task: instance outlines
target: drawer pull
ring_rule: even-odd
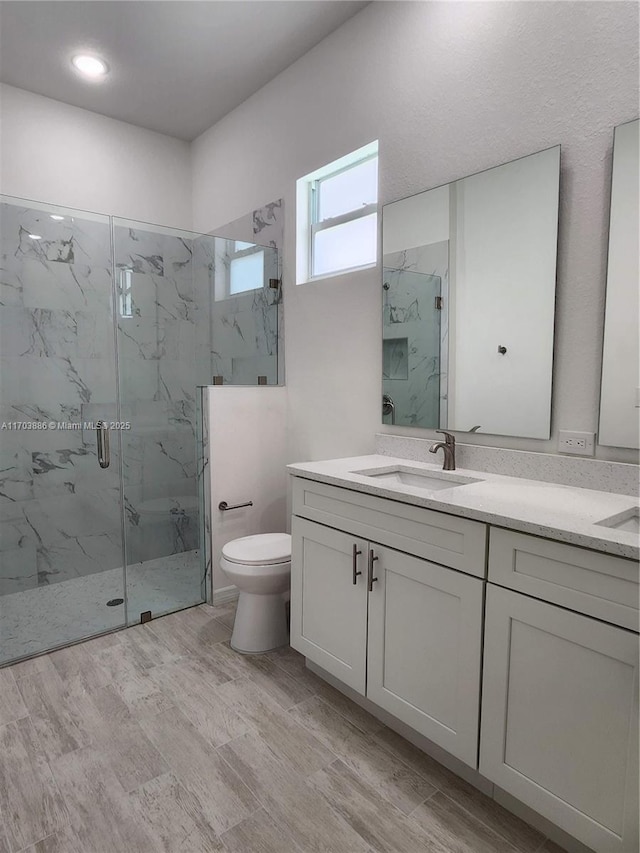
[[[378,581],[378,578],[373,576],[373,566],[374,562],[378,560],[378,557],[374,555],[373,549],[369,551],[368,572],[368,591],[372,593],[373,587],[373,583]]]
[[[357,577],[363,573],[357,569],[357,559],[359,555],[361,555],[362,551],[358,549],[357,545],[355,543],[353,546],[352,568],[353,574],[353,585],[357,585]]]

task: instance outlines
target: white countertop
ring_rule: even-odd
[[[638,506],[638,500],[629,496],[464,469],[456,469],[455,474],[481,481],[426,493],[417,487],[384,483],[355,472],[371,468],[371,473],[402,467],[440,473],[441,465],[379,455],[373,455],[288,465],[289,472],[293,475],[468,518],[636,560],[640,557],[640,536],[633,532],[601,526],[595,523]]]

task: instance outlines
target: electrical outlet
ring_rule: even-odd
[[[568,431],[559,431],[558,451],[562,453],[574,455],[594,456],[595,437],[595,433]]]

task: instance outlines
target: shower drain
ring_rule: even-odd
[[[107,606],[111,607],[120,605],[124,603],[124,599],[122,598],[115,598],[113,599],[112,599],[107,602]]]

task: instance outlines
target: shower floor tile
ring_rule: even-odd
[[[123,575],[122,568],[105,571],[0,597],[0,663],[24,657],[98,633],[122,627],[125,623],[124,605],[107,606],[108,600],[124,598]],[[150,610],[154,616],[200,603],[201,575],[199,551],[191,551],[130,565],[127,570],[128,619],[130,623],[139,621],[140,613]]]

